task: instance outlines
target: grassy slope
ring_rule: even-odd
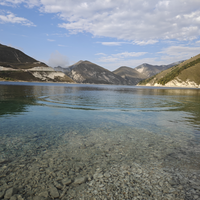
[[[178,78],[184,81],[188,80],[188,79],[193,81],[197,83],[198,84],[200,84],[200,63],[196,64],[196,65],[185,70],[178,76]]]
[[[163,85],[177,77],[182,80],[185,81],[188,79],[192,81],[194,81],[198,84],[200,84],[199,81],[200,83],[200,54],[198,54],[198,55],[191,58],[178,65],[161,72],[153,77],[150,78],[140,82],[139,84],[144,85],[148,83],[152,84],[152,85],[157,82],[158,83]]]

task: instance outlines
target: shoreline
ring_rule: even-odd
[[[191,87],[187,86],[189,87],[183,86],[169,86],[155,85],[157,86],[151,85],[135,85],[139,87],[141,86],[142,87],[150,87],[155,88],[153,87],[157,88],[155,87],[162,88],[177,88],[190,89],[200,89],[200,87],[193,87],[189,86]]]
[[[145,87],[153,89],[154,88],[175,89],[200,89],[200,87],[194,87],[178,86],[164,86],[158,85],[154,86],[148,85],[122,85],[106,84],[84,83],[68,82],[61,82],[45,81],[47,82],[43,81],[26,81],[20,80],[14,81],[2,79],[0,77],[0,82],[4,82],[21,83],[47,83],[64,84],[75,84],[79,85],[77,84],[84,85],[97,85],[101,86],[102,84],[102,86],[106,85],[111,86],[125,86],[130,87],[128,86],[133,87],[143,87],[143,88]]]

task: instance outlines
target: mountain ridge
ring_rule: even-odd
[[[84,83],[103,84],[108,84],[125,85],[126,83],[126,82],[122,77],[117,75],[106,69],[98,65],[86,60],[84,61],[81,60],[76,63],[64,69],[64,73],[72,79],[78,83]]]
[[[161,72],[145,80],[141,81],[138,85],[157,86],[179,87],[195,87],[200,88],[200,54],[197,55],[181,63]]]
[[[147,78],[148,77],[144,75],[137,71],[136,69],[125,66],[122,66],[117,69],[112,72],[118,75],[125,79],[128,85],[135,85],[142,80]]]
[[[17,81],[40,81],[45,82],[49,81],[54,82],[75,82],[72,80],[63,73],[59,72],[55,72],[55,70],[44,63],[37,60],[27,55],[21,51],[12,47],[0,44],[0,79],[2,80]]]
[[[135,69],[139,72],[143,74],[149,78],[161,72],[162,71],[163,71],[174,66],[183,62],[184,60],[180,61],[174,62],[173,63],[166,65],[153,65],[146,63],[144,63],[136,67]]]

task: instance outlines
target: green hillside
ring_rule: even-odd
[[[178,65],[172,67],[164,71],[163,71],[156,75],[140,82],[139,85],[144,85],[148,84],[153,85],[156,83],[161,84],[159,85],[164,85],[171,81],[176,79],[177,80],[181,82],[192,81],[196,83],[198,86],[200,83],[200,54],[198,54],[198,55],[189,59]]]

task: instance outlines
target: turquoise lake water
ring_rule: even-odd
[[[87,149],[87,154],[90,158],[90,165],[101,165],[104,161],[103,157],[99,163],[99,157],[104,153],[111,156],[110,160],[106,158],[107,165],[119,162],[136,162],[142,164],[148,164],[152,163],[163,167],[170,166],[192,169],[200,169],[200,153],[199,149],[200,145],[200,89],[167,88],[101,85],[90,85],[47,83],[26,83],[0,82],[0,164],[7,162],[44,155],[49,152],[54,152],[59,149],[64,155],[64,151],[68,151],[68,155],[76,159],[84,159],[86,154],[85,149]]]

